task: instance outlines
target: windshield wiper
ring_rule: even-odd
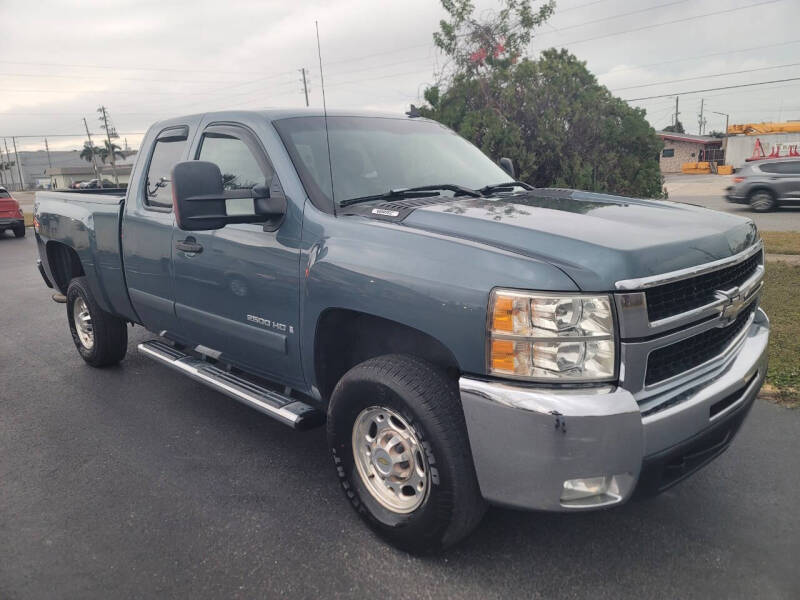
[[[523,181],[510,181],[501,183],[488,185],[481,188],[478,191],[485,195],[493,192],[506,191],[512,191],[515,187],[519,187],[528,190],[536,189]]]
[[[434,196],[438,196],[440,190],[451,191],[458,195],[465,195],[473,197],[482,197],[481,192],[467,187],[454,184],[436,184],[409,188],[392,189],[387,192],[380,194],[346,199],[339,203],[340,208],[355,204],[370,201],[394,198],[418,198]]]

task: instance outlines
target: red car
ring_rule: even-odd
[[[6,229],[11,229],[17,238],[25,237],[25,228],[23,212],[19,204],[5,188],[0,187],[0,234],[4,233]]]

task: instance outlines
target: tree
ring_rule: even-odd
[[[118,145],[111,143],[107,140],[104,140],[104,146],[100,148],[97,148],[97,153],[104,165],[111,157],[113,152],[113,158],[112,163],[119,159],[125,160],[125,156]]]
[[[678,119],[675,124],[664,127],[663,131],[667,132],[680,133],[686,133],[683,124]]]
[[[80,154],[80,158],[88,162],[92,163],[95,156],[100,156],[102,151],[100,147],[95,146],[91,144],[87,141],[88,142],[84,142],[84,146]]]
[[[548,49],[537,59],[522,58],[536,28],[552,14],[552,3],[546,4],[534,13],[529,1],[504,0],[499,11],[483,15],[480,23],[474,17],[470,0],[441,0],[451,19],[440,22],[440,31],[433,35],[435,43],[451,59],[450,72],[439,84],[425,90],[427,104],[419,110],[422,114],[448,125],[493,157],[508,156],[515,160],[520,178],[537,186],[560,186],[637,196],[658,197],[663,195],[658,159],[662,143],[646,120],[644,110],[631,107],[600,85],[582,62],[565,50]]]

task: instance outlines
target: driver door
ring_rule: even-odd
[[[175,308],[181,336],[192,342],[206,347],[205,352],[248,370],[289,385],[302,382],[297,332],[299,279],[299,228],[293,219],[287,218],[276,231],[266,231],[262,224],[231,224],[214,231],[185,231],[173,228]],[[245,190],[257,185],[279,186],[271,163],[257,136],[244,126],[212,124],[205,128],[192,158],[215,163],[220,169],[225,191]],[[227,199],[226,206],[228,214],[253,212],[253,199]]]

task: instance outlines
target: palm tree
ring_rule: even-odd
[[[120,147],[112,142],[111,144],[107,139],[103,141],[104,146],[97,149],[98,154],[104,165],[110,158],[113,164],[119,159],[124,160],[125,156]],[[113,158],[111,157],[113,152]]]
[[[101,155],[102,149],[96,146],[91,145],[88,141],[84,142],[84,146],[80,154],[80,158],[89,162],[93,162],[95,156]]]
[[[114,177],[115,183],[119,188],[119,180],[116,169],[116,161],[118,157],[124,160],[125,156],[121,151],[119,146],[108,140],[104,140],[104,146],[100,150],[100,158],[105,165],[106,159],[110,160]]]

